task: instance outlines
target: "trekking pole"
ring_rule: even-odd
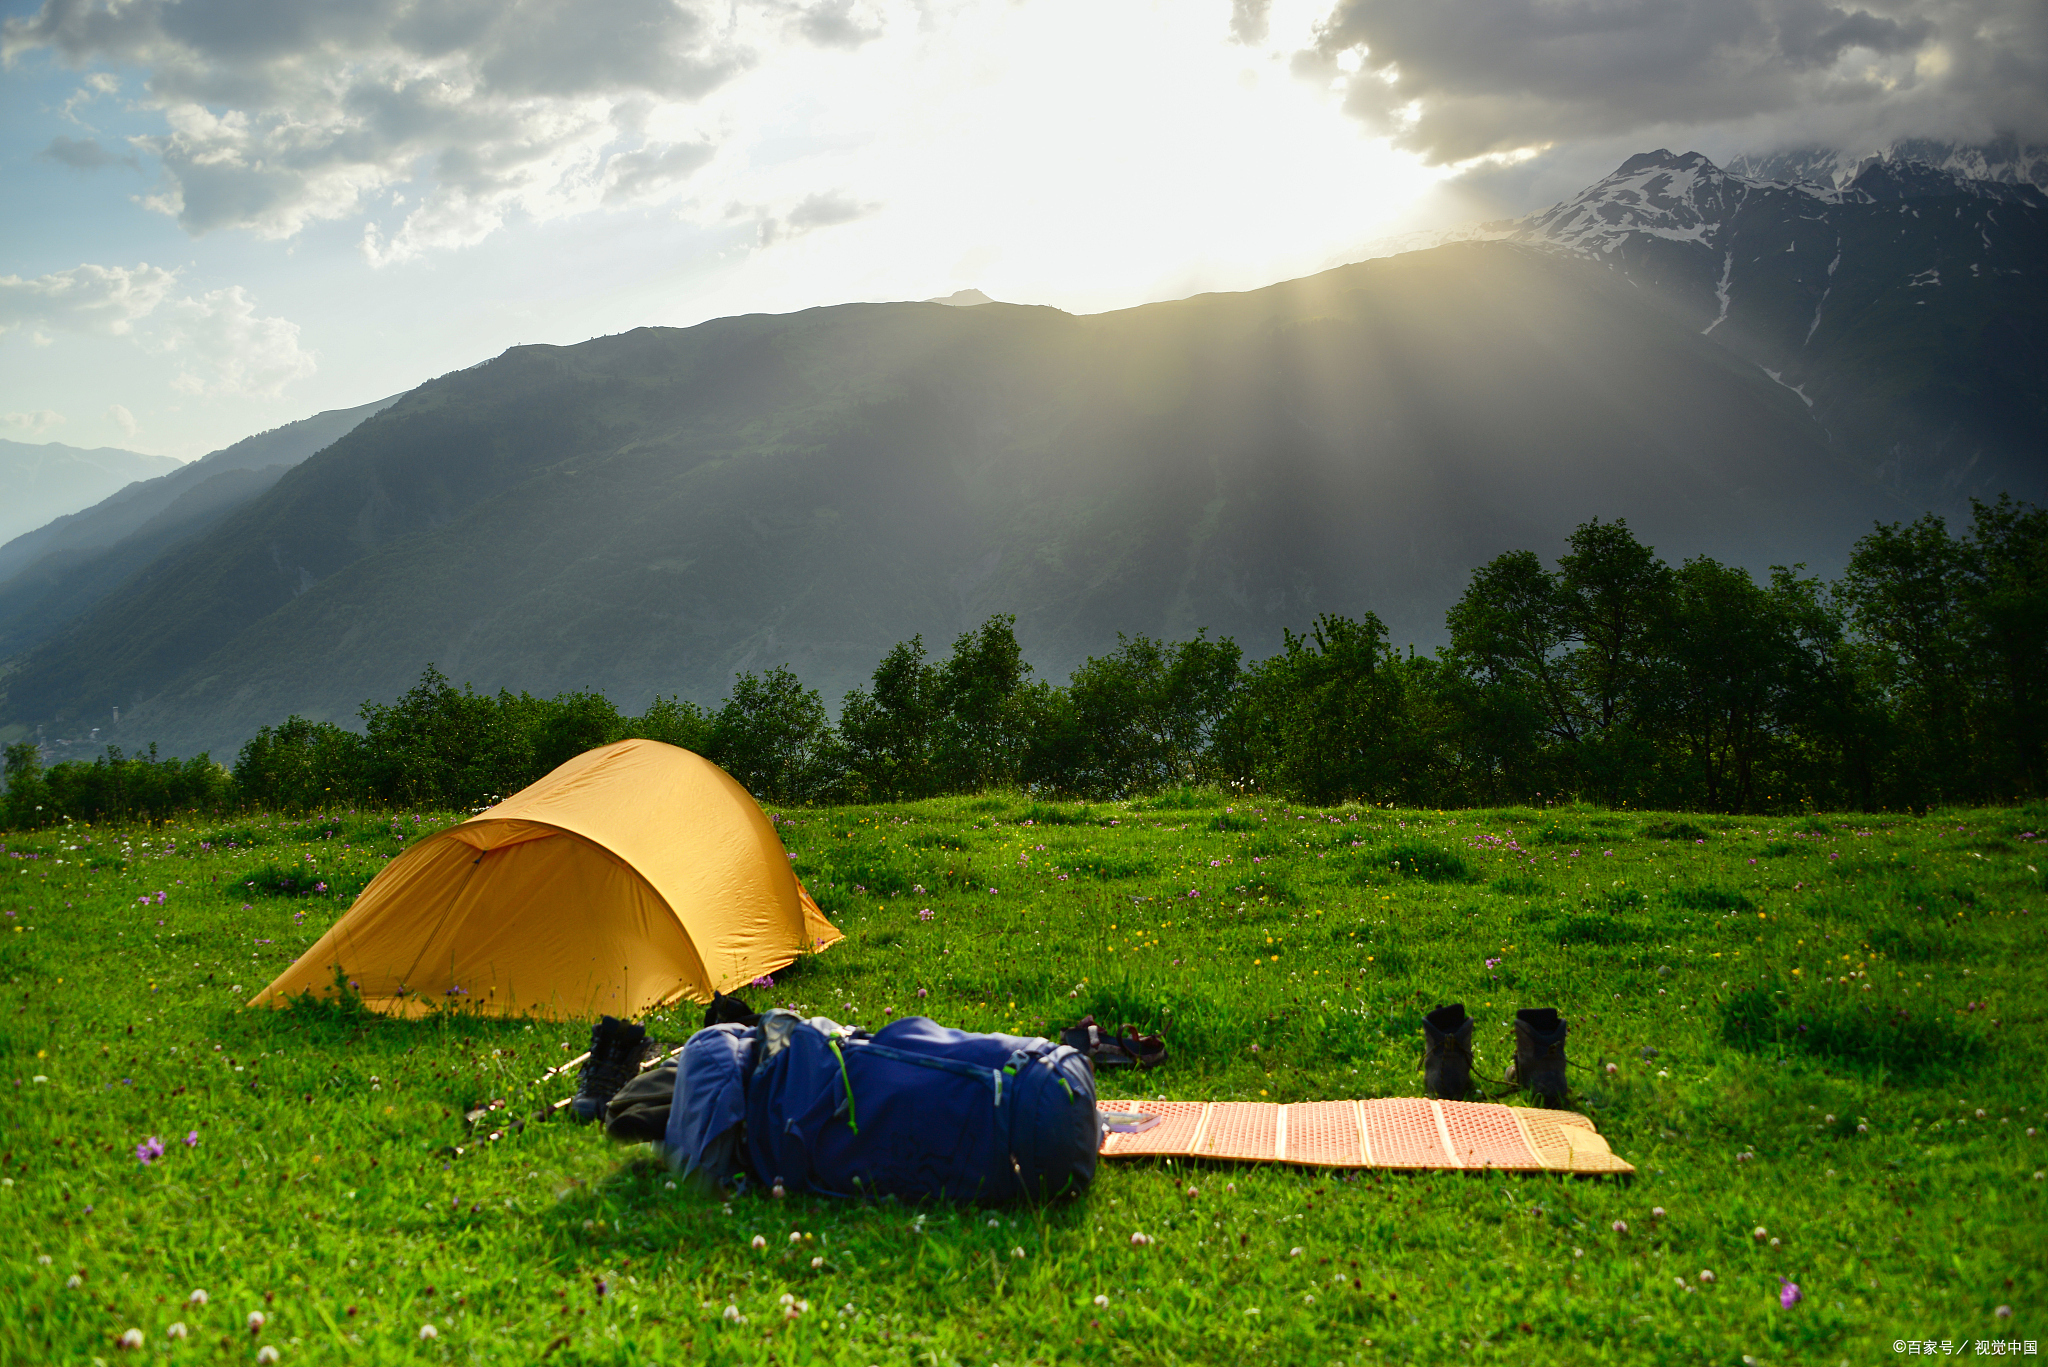
[[[665,1054],[658,1052],[652,1057],[640,1063],[636,1071],[636,1076],[680,1057],[684,1046],[678,1046]],[[545,1120],[570,1104],[575,1099],[573,1094],[556,1101],[535,1116],[535,1120]],[[565,1064],[560,1068],[552,1070],[536,1082],[537,1086],[575,1064]]]

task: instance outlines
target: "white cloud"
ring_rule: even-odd
[[[241,286],[225,287],[194,296],[172,297],[177,273],[143,264],[131,269],[87,264],[32,279],[0,276],[0,332],[30,326],[37,346],[51,342],[41,328],[135,338],[148,351],[173,355],[182,363],[171,386],[185,394],[277,396],[286,384],[315,373],[317,359],[299,346],[299,325],[280,317],[258,317],[255,303]]]
[[[1572,140],[1652,135],[1654,130],[1732,126],[1809,141],[1849,130],[1984,140],[1998,132],[2048,138],[2048,8],[2038,0],[1875,0],[1866,7],[1805,0],[1335,0],[1296,63],[1297,72],[1344,89],[1347,109],[1373,129],[1442,163]]]
[[[266,0],[46,0],[39,11],[0,27],[0,54],[47,49],[74,65],[105,63],[147,68],[149,96],[164,118],[164,131],[137,143],[160,158],[164,184],[147,202],[196,234],[232,226],[274,238],[290,237],[311,223],[371,209],[380,191],[420,179],[425,202],[401,223],[371,236],[375,260],[476,241],[516,212],[543,218],[636,197],[681,179],[702,160],[668,142],[639,138],[613,114],[646,102],[688,107],[756,61],[749,34],[774,39],[795,25],[814,44],[846,46],[871,30],[851,4],[771,5],[744,24],[712,0]],[[607,175],[607,155],[634,157]]]
[[[107,416],[122,430],[124,439],[133,440],[139,433],[140,425],[128,408],[118,403],[110,405],[106,411]]]
[[[175,272],[142,264],[132,269],[88,264],[30,279],[0,275],[0,334],[21,326],[49,327],[114,335],[128,335],[136,321],[147,316],[163,302],[175,282]]]
[[[8,412],[1,420],[8,427],[34,437],[67,420],[63,414],[49,409],[42,409],[29,412]]]
[[[155,341],[156,348],[175,355],[185,363],[171,385],[176,391],[197,396],[278,396],[289,382],[311,376],[317,368],[316,358],[299,347],[299,326],[280,317],[257,317],[254,304],[241,287],[232,287],[178,300],[167,309]]]

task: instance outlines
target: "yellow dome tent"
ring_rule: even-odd
[[[408,849],[378,874],[339,921],[250,1004],[279,1004],[300,993],[334,994],[337,967],[374,1010],[414,1016],[451,1002],[492,1014],[586,1019],[601,1013],[627,1017],[683,998],[705,1002],[841,938],[797,879],[773,823],[745,790],[719,767],[689,751],[649,740],[627,740],[581,754],[501,803]]]

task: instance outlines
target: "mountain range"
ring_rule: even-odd
[[[598,688],[635,710],[660,692],[715,702],[739,672],[787,663],[833,701],[914,632],[939,647],[992,612],[1013,612],[1028,659],[1055,679],[1126,632],[1181,638],[1207,628],[1262,656],[1321,612],[1378,612],[1399,642],[1433,645],[1472,568],[1511,548],[1554,554],[1578,522],[1618,516],[1670,558],[1704,553],[1757,570],[1797,560],[1831,573],[1871,525],[2004,492],[2048,502],[2039,433],[2048,425],[2048,209],[2031,186],[1882,161],[1835,185],[1737,176],[1692,153],[1639,155],[1572,200],[1484,235],[1276,285],[1087,316],[963,295],[921,303],[845,305],[511,351],[374,408],[333,415],[322,450],[275,474],[253,457],[179,493],[205,525],[134,545],[31,615],[8,615],[26,570],[0,585],[6,723],[80,729],[122,716],[119,738],[220,754],[290,712],[347,723],[364,699],[394,697],[430,662],[485,689]]]
[[[24,443],[0,439],[0,487],[7,495],[0,502],[0,540],[15,537],[111,494],[131,482],[160,476],[181,466],[175,458],[106,447],[84,449],[57,443]]]

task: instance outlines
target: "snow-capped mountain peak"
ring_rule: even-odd
[[[1679,242],[1706,243],[1735,212],[1745,197],[1763,184],[1728,175],[1699,153],[1674,154],[1661,149],[1628,158],[1617,170],[1564,203],[1520,221],[1514,234],[1518,239],[1594,254],[1610,252],[1631,234]]]

